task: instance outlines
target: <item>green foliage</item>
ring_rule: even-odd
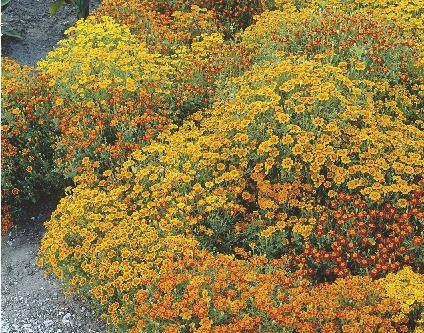
[[[64,187],[63,177],[54,170],[53,163],[53,143],[56,139],[57,134],[52,123],[48,121],[48,113],[53,107],[51,100],[48,96],[49,88],[41,77],[33,73],[30,67],[22,67],[8,59],[3,59],[2,64],[2,169],[2,205],[7,205],[9,211],[14,219],[18,218],[23,210],[49,197],[57,195]]]
[[[87,18],[89,14],[89,0],[55,0],[52,4],[50,8],[50,11],[51,15],[55,15],[63,6],[65,3],[69,5],[74,6],[77,10],[77,14],[78,18]]]

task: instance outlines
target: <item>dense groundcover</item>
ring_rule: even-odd
[[[423,161],[424,141],[422,104],[423,66],[423,2],[376,0],[336,1],[155,0],[119,1],[104,0],[97,13],[69,30],[67,38],[32,70],[3,59],[3,190],[3,229],[26,205],[47,196],[55,196],[71,184],[47,224],[38,263],[59,278],[67,291],[83,296],[107,321],[110,332],[420,332],[424,330],[423,225]]]

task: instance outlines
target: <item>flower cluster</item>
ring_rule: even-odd
[[[374,277],[383,276],[390,271],[397,271],[402,265],[412,264],[419,259],[419,250],[423,242],[419,228],[419,220],[423,218],[423,214],[418,206],[422,198],[422,191],[416,191],[409,200],[401,199],[394,205],[387,203],[376,209],[369,208],[366,202],[357,195],[338,193],[329,203],[331,209],[326,211],[321,215],[315,228],[306,242],[300,254],[295,254],[293,258],[298,265],[297,267],[304,270],[306,274],[326,279],[337,276],[345,276],[352,273]]]
[[[254,15],[258,14],[267,9],[274,7],[273,1],[267,0],[179,0],[175,1],[165,0],[155,0],[153,2],[158,10],[162,12],[171,14],[177,11],[183,11],[189,9],[194,5],[213,11],[219,20],[221,24],[230,34],[242,28],[245,28],[253,22]]]
[[[381,15],[381,10],[368,5],[358,10],[345,2],[329,2],[328,7],[314,6],[297,7],[287,4],[281,10],[267,12],[260,16],[255,24],[249,27],[243,35],[246,47],[256,53],[256,58],[261,62],[272,59],[279,53],[300,55],[310,58],[317,56],[322,57],[324,61],[336,66],[343,66],[346,70],[349,78],[362,81],[366,84],[371,84],[376,90],[388,113],[413,121],[422,121],[417,114],[410,111],[419,106],[420,100],[418,93],[420,83],[422,76],[423,64],[420,60],[421,44],[416,32],[400,28],[397,21],[390,15]],[[275,52],[269,54],[269,48]]]
[[[13,221],[21,215],[22,207],[31,205],[53,194],[57,195],[63,187],[63,177],[58,173],[54,171],[53,164],[54,151],[52,147],[57,134],[52,123],[48,121],[48,114],[47,110],[55,108],[50,98],[50,89],[47,82],[39,75],[35,75],[31,67],[22,67],[10,59],[2,59],[2,103],[1,168],[2,186],[1,190],[2,202],[2,232],[6,233],[13,225]]]
[[[47,196],[54,189],[60,192],[63,188],[63,179],[69,180],[80,172],[82,158],[89,157],[99,162],[103,171],[125,160],[129,153],[141,147],[161,133],[165,133],[172,128],[173,123],[179,124],[183,118],[209,105],[212,97],[219,88],[221,80],[241,73],[249,66],[251,58],[244,49],[235,43],[227,43],[222,35],[206,20],[202,23],[203,14],[212,21],[212,13],[194,6],[190,12],[174,12],[175,21],[166,35],[178,38],[169,42],[166,49],[158,46],[152,47],[138,35],[132,35],[128,26],[119,24],[109,16],[99,14],[79,23],[66,32],[68,38],[60,42],[58,47],[39,63],[36,75],[34,69],[22,68],[6,59],[3,68],[4,101],[2,146],[4,159],[3,168],[3,197],[9,205],[12,215],[28,202],[38,202],[41,196]],[[20,168],[5,160],[8,155],[23,154],[31,160],[25,162],[23,156],[19,157]],[[36,160],[42,170],[38,171],[32,160],[40,155]],[[192,26],[195,32],[189,34],[186,26]],[[41,136],[35,145],[29,141],[36,140],[37,135]],[[4,225],[11,225],[7,220],[4,213]],[[161,22],[161,26],[169,28],[165,22]],[[104,11],[109,6],[105,2]]]
[[[211,108],[196,113],[170,134],[165,133],[132,155],[121,167],[98,174],[95,163],[85,160],[86,171],[75,179],[79,184],[61,203],[47,225],[49,230],[43,241],[40,264],[53,270],[79,292],[90,290],[101,303],[112,325],[154,331],[159,324],[160,330],[172,332],[185,327],[202,332],[246,329],[267,331],[284,328],[314,333],[317,326],[332,332],[343,332],[380,329],[389,332],[407,328],[408,318],[399,314],[399,301],[386,297],[383,289],[375,296],[363,296],[372,282],[370,278],[335,280],[352,274],[381,276],[406,264],[415,266],[420,254],[415,252],[421,243],[419,222],[422,218],[419,208],[422,195],[422,132],[416,127],[386,114],[368,85],[349,79],[343,66],[337,67],[319,61],[293,57],[258,66],[228,83],[221,93],[226,99],[218,100]],[[253,261],[260,271],[235,272],[234,276],[248,277],[256,288],[240,285],[231,290],[249,290],[251,299],[265,298],[261,302],[252,304],[245,299],[212,298],[204,285],[220,281],[202,260],[212,261],[211,267],[220,267],[225,257],[224,271],[230,273],[233,266],[240,269]],[[328,282],[328,287],[299,287],[278,282],[268,285],[265,281],[279,274],[288,274],[285,269],[291,269],[295,280],[311,277],[314,282]],[[153,254],[168,245],[150,244],[150,240],[172,242],[184,250],[184,255],[173,247],[170,254]],[[85,274],[82,281],[91,281],[90,289],[75,287],[76,269]],[[195,267],[205,276],[193,292],[189,287],[199,273],[191,272]],[[128,301],[141,290],[141,308]],[[362,309],[359,313],[342,307],[350,301]],[[116,288],[128,291],[129,295],[117,302]],[[260,270],[268,271],[268,263],[278,269],[261,279]],[[381,300],[383,305],[359,304],[359,300]],[[179,273],[170,277],[161,269],[162,265]],[[220,315],[207,308],[213,300],[214,309],[224,307]],[[367,308],[384,311],[369,317]],[[325,309],[338,309],[335,319]],[[221,327],[226,318],[232,318],[229,325]],[[356,299],[349,293],[361,289]],[[150,272],[136,273],[142,266]],[[273,300],[282,292],[282,300]],[[266,308],[264,304],[281,304]],[[259,318],[246,316],[253,312]]]
[[[399,299],[402,305],[402,311],[406,314],[410,312],[412,307],[417,306],[423,306],[424,302],[424,296],[423,292],[424,286],[424,281],[421,275],[413,272],[413,271],[410,267],[406,267],[396,273],[390,273],[384,278],[380,280],[386,290],[388,296]]]
[[[170,92],[171,83],[169,79],[172,72],[159,54],[149,53],[144,44],[138,42],[125,26],[120,26],[107,16],[99,22],[93,17],[85,21],[80,21],[66,32],[70,37],[60,42],[60,46],[50,53],[43,61],[39,62],[38,67],[43,74],[48,76],[48,80],[54,94],[54,104],[60,107],[56,113],[52,110],[48,115],[56,119],[61,136],[55,145],[57,164],[67,177],[76,176],[83,157],[88,156],[95,159],[108,166],[125,157],[128,153],[159,133],[165,132],[170,122],[169,116]]]
[[[76,292],[96,305],[111,326],[130,332],[183,332],[188,330],[195,332],[259,332],[283,331],[292,332],[351,332],[380,330],[386,332],[394,332],[406,326],[407,317],[399,313],[401,304],[397,299],[386,296],[384,287],[367,277],[350,277],[315,286],[306,280],[285,271],[283,260],[270,260],[262,256],[251,256],[241,249],[236,250],[239,260],[232,255],[216,254],[200,249],[198,241],[189,235],[172,235],[151,225],[141,211],[130,212],[131,203],[125,201],[130,189],[125,185],[117,187],[113,193],[106,194],[101,185],[95,192],[82,186],[72,190],[72,194],[63,199],[48,225],[49,232],[42,242],[40,264],[52,271],[65,282],[71,292]],[[96,180],[96,173],[87,166],[87,173],[78,180],[85,184],[89,184]],[[119,211],[127,206],[127,214]],[[102,202],[105,206],[95,204]]]
[[[222,30],[217,19],[215,12],[194,5],[184,10],[174,11],[166,14],[160,10],[154,1],[150,1],[140,0],[128,2],[123,0],[115,1],[107,0],[103,2],[96,15],[101,18],[105,16],[109,16],[115,19],[119,23],[128,26],[135,35],[146,44],[150,50],[162,53],[168,53],[172,52],[172,48],[184,45],[189,46],[193,39],[203,34],[218,33]]]
[[[182,118],[207,105],[217,86],[215,82],[221,76],[229,76],[231,72],[235,74],[247,66],[249,57],[244,57],[243,52],[234,46],[225,44],[223,37],[219,33],[201,35],[195,38],[189,46],[183,45],[173,48],[173,54],[154,53],[148,50],[148,46],[130,33],[128,27],[118,24],[107,15],[100,18],[91,17],[67,31],[68,38],[60,42],[60,46],[50,53],[45,60],[39,62],[38,67],[49,79],[49,83],[54,93],[55,105],[61,106],[57,114],[50,111],[49,115],[56,119],[61,135],[56,145],[57,164],[68,178],[77,175],[83,157],[89,157],[98,161],[105,167],[111,167],[160,133],[166,133],[172,122],[179,122]]]
[[[35,159],[54,163],[63,178],[76,177],[47,223],[47,231],[41,245],[38,264],[61,279],[68,291],[82,295],[107,321],[111,328],[125,332],[420,332],[423,306],[422,290],[424,161],[424,134],[422,130],[422,12],[416,2],[387,0],[325,1],[223,1],[120,1],[105,0],[96,14],[67,31],[68,37],[38,65],[36,74],[9,63],[5,80],[7,127],[3,150],[11,156],[37,139],[31,149],[45,151]],[[6,189],[19,194],[18,179],[36,185],[32,178],[18,174]],[[21,134],[25,125],[35,132],[27,137]],[[6,180],[13,179],[11,163]]]

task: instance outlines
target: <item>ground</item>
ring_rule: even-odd
[[[74,333],[105,332],[104,323],[99,323],[85,305],[77,299],[73,298],[66,299],[56,281],[45,277],[37,265],[37,254],[44,231],[43,223],[49,215],[45,212],[34,216],[30,216],[6,236],[2,237],[1,250],[1,333]],[[10,57],[23,65],[34,65],[50,51],[63,36],[63,32],[75,23],[75,12],[68,7],[64,8],[53,17],[49,13],[50,0],[12,0],[11,4],[2,14],[2,24],[9,25],[21,33],[22,40],[12,39],[2,36],[2,56]],[[92,8],[99,4],[99,0],[92,1]]]

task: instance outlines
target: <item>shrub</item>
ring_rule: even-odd
[[[395,299],[400,303],[402,315],[409,315],[410,326],[416,326],[415,332],[420,332],[424,327],[422,324],[423,316],[424,296],[422,292],[424,285],[423,286],[424,281],[423,276],[414,272],[410,267],[406,267],[396,273],[390,273],[384,278],[380,280],[381,285],[385,288],[387,294],[390,298]]]
[[[288,55],[299,55],[312,59],[318,57],[335,66],[345,66],[349,79],[367,82],[376,88],[379,98],[391,114],[395,114],[399,117],[405,117],[410,121],[421,121],[419,115],[414,110],[420,109],[421,101],[418,90],[419,83],[423,74],[423,64],[419,61],[420,41],[416,34],[397,25],[390,16],[382,16],[377,10],[370,7],[360,10],[346,10],[345,5],[339,2],[328,7],[310,6],[299,10],[286,7],[281,11],[271,11],[259,16],[256,23],[249,27],[241,36],[243,38],[242,45],[255,52],[255,61],[261,63],[278,58],[280,53]]]
[[[416,203],[415,194],[420,193],[420,155],[423,135],[417,128],[384,114],[374,102],[372,92],[345,76],[345,69],[318,62],[294,58],[257,67],[227,85],[226,100],[216,102],[211,109],[196,114],[171,135],[165,134],[135,153],[117,171],[107,170],[100,177],[85,159],[86,171],[75,180],[80,183],[62,202],[47,225],[48,229],[41,248],[41,264],[51,269],[79,292],[87,291],[70,280],[78,270],[95,290],[109,289],[113,300],[121,289],[130,292],[114,305],[105,301],[100,305],[112,324],[140,329],[145,326],[148,331],[175,331],[178,327],[205,330],[216,325],[217,331],[251,327],[252,331],[286,329],[314,332],[315,327],[325,327],[331,331],[348,331],[347,325],[394,331],[396,326],[385,311],[399,311],[383,302],[374,318],[366,314],[374,302],[353,307],[364,310],[341,310],[356,289],[348,280],[305,290],[293,289],[298,298],[287,297],[288,305],[276,309],[263,307],[269,300],[251,305],[248,300],[284,293],[281,281],[269,287],[259,275],[268,271],[267,261],[275,259],[277,271],[298,264],[295,257],[310,242],[327,249],[315,234],[322,226],[322,217],[329,217],[323,222],[333,226],[335,216],[355,210],[356,201],[333,203],[339,192],[359,199],[365,223],[374,221],[376,212],[395,201],[401,211]],[[186,284],[196,279],[198,269],[208,284],[216,282],[216,276],[205,267],[220,267],[215,258],[227,258],[224,270],[231,272],[233,256],[237,256],[235,278],[252,276],[252,298],[234,301],[218,316],[197,298],[201,291],[196,290],[184,296]],[[418,218],[408,215],[384,227],[367,226],[371,245],[361,243],[363,237],[351,236],[355,248],[366,253],[377,248],[380,258],[402,257],[394,267],[388,266],[384,271],[396,270],[405,264],[415,264],[413,247],[406,247],[419,230]],[[183,258],[173,246],[167,261],[159,260],[167,268],[175,267],[177,274],[169,277],[154,260],[158,257],[145,251],[152,238],[151,251],[166,249],[167,245],[155,246],[156,242],[185,243]],[[400,232],[404,233],[397,246],[405,249],[386,256],[378,244],[385,245]],[[140,269],[157,269],[151,280],[143,280],[144,273],[137,279],[133,269],[140,264]],[[349,222],[335,229],[334,241],[350,232]],[[359,269],[353,264],[345,266],[349,273],[367,275],[368,269]],[[370,278],[357,278],[353,284],[363,282],[361,293],[369,290]],[[314,280],[335,280],[318,270],[312,276]],[[351,302],[384,300],[361,294]],[[131,301],[139,290],[143,302],[138,310]],[[253,273],[249,273],[249,258],[251,254],[267,256],[251,258],[257,265]],[[315,311],[295,312],[314,302],[320,302]],[[333,318],[324,309],[340,308],[338,318]],[[154,276],[163,287],[162,292],[156,293]],[[181,315],[173,301],[184,305]],[[344,289],[347,294],[340,299],[334,297]],[[238,286],[231,290],[250,290],[248,286]],[[377,236],[381,228],[385,228],[383,240]],[[237,271],[246,264],[247,272]],[[280,312],[290,313],[291,321]],[[212,315],[210,322],[202,313]],[[114,270],[115,265],[128,273]],[[353,228],[362,228],[359,221]],[[104,261],[108,252],[111,261]],[[295,275],[304,275],[301,269]],[[141,316],[134,318],[132,311]]]
[[[99,188],[95,190],[89,190],[82,185],[73,190],[73,194],[63,199],[48,226],[50,231],[43,240],[39,264],[52,271],[68,285],[70,291],[77,292],[91,301],[108,320],[109,324],[119,330],[131,332],[183,332],[188,330],[197,332],[252,331],[318,332],[323,329],[329,332],[339,332],[341,327],[346,332],[381,330],[385,332],[394,332],[408,319],[399,313],[400,305],[397,300],[386,297],[384,288],[367,277],[352,277],[337,280],[334,284],[312,286],[307,281],[287,273],[282,266],[281,260],[270,261],[264,257],[249,256],[242,250],[238,251],[245,259],[236,259],[232,256],[207,252],[198,248],[198,242],[189,235],[172,235],[149,224],[147,218],[139,210],[125,215],[117,210],[127,204],[119,199],[125,195],[126,186],[117,187],[115,192],[109,195]],[[78,180],[83,184],[92,182],[96,174],[88,172]],[[103,202],[104,206],[92,209],[95,202]],[[105,208],[111,212],[107,216],[104,212]]]
[[[421,176],[420,157],[421,133],[418,129],[381,113],[372,103],[371,97],[345,77],[342,69],[314,62],[305,62],[292,59],[257,69],[236,80],[238,87],[230,100],[216,103],[212,109],[204,112],[199,127],[187,121],[173,136],[162,135],[159,142],[155,142],[136,154],[120,171],[118,179],[129,179],[141,188],[133,196],[137,209],[149,209],[151,216],[166,215],[168,228],[189,229],[203,240],[203,244],[212,249],[230,253],[235,246],[249,247],[252,242],[259,242],[255,249],[272,256],[281,255],[285,245],[266,241],[273,233],[296,246],[303,244],[303,238],[309,237],[323,212],[335,194],[341,192],[359,195],[370,209],[377,209],[392,200],[411,200],[411,193],[420,189],[417,180]],[[138,171],[130,174],[127,166],[135,163]],[[150,192],[146,198],[139,198],[137,194],[144,191]],[[181,208],[175,209],[174,202],[181,203]],[[399,145],[391,145],[395,137]],[[152,206],[150,200],[159,201]],[[151,223],[160,224],[154,218]],[[198,114],[193,117],[199,119],[202,115]]]
[[[393,23],[390,1],[369,4],[365,1],[353,2],[275,1],[284,11],[267,11],[256,18],[257,22],[230,41],[220,31],[228,32],[228,23],[242,26],[265,7],[263,3],[237,9],[244,2],[138,1],[120,9],[121,3],[106,2],[103,12],[76,27],[71,36],[40,65],[54,92],[55,117],[62,135],[55,147],[57,154],[75,155],[57,160],[75,173],[76,186],[69,189],[50,219],[40,250],[40,266],[59,277],[68,290],[85,296],[116,331],[141,332],[393,332],[419,330],[422,249],[423,139],[419,88],[422,72],[415,6],[403,3],[399,12],[412,14]],[[149,117],[142,127],[131,122],[135,114]],[[407,290],[402,298],[396,294],[400,288]],[[90,140],[79,144],[86,134]]]
[[[60,174],[55,171],[53,161],[53,152],[52,145],[56,138],[57,133],[52,125],[47,119],[47,110],[54,109],[51,100],[51,93],[47,83],[41,76],[34,74],[34,68],[20,66],[12,60],[5,58],[2,61],[2,191],[2,227],[3,233],[7,232],[15,220],[19,219],[21,214],[25,208],[59,193],[64,187],[64,181]]]
[[[390,297],[399,299],[402,305],[402,311],[407,314],[410,313],[412,308],[422,306],[424,303],[424,296],[422,292],[424,286],[423,285],[424,281],[421,275],[416,273],[410,267],[406,267],[396,273],[390,273],[384,278],[380,280],[386,290],[387,293]]]
[[[223,88],[224,82],[230,78],[242,74],[242,72],[251,66],[252,57],[245,48],[236,43],[227,43],[224,39],[222,35],[215,33],[213,34],[203,34],[197,38],[188,46],[181,46],[174,49],[175,53],[171,57],[172,65],[175,71],[175,76],[172,87],[172,94],[175,100],[175,115],[179,123],[191,115],[211,106],[217,95]]]
[[[211,0],[155,0],[155,5],[161,12],[170,13],[177,11],[183,11],[189,9],[194,5],[211,10],[216,13],[221,23],[224,27],[228,34],[231,34],[238,30],[246,27],[252,23],[254,15],[258,14],[264,10],[272,7],[272,1],[262,0],[219,0],[215,1]]]
[[[130,153],[161,133],[165,133],[173,122],[179,122],[187,116],[208,105],[210,100],[218,86],[217,81],[221,77],[238,74],[249,64],[249,58],[234,44],[226,44],[220,34],[202,35],[195,39],[190,45],[175,47],[173,56],[149,52],[144,43],[140,43],[127,27],[115,23],[113,19],[105,16],[100,18],[92,17],[79,23],[66,33],[70,36],[37,65],[39,70],[49,77],[49,84],[54,92],[56,105],[61,107],[58,112],[49,114],[58,125],[61,136],[55,147],[58,167],[67,178],[77,175],[82,159],[86,156],[98,161],[103,168],[111,168]]]
[[[118,23],[129,26],[131,30],[140,40],[144,41],[149,49],[156,52],[165,53],[171,53],[173,48],[184,45],[188,46],[195,38],[203,34],[219,33],[221,30],[215,12],[196,6],[192,6],[186,10],[182,11],[177,11],[167,14],[160,12],[154,2],[141,0],[128,2],[122,1],[104,1],[96,14],[99,17],[109,16],[114,18]]]
[[[339,193],[327,204],[332,208],[323,213],[300,254],[293,257],[294,261],[298,263],[298,269],[303,269],[307,275],[327,279],[331,279],[337,276],[345,276],[351,273],[355,274],[368,275],[372,277],[384,276],[388,271],[395,271],[404,265],[417,264],[421,261],[422,255],[419,250],[422,245],[419,220],[423,218],[418,204],[422,199],[422,191],[417,191],[412,194],[410,201],[399,199],[395,205],[387,203],[381,207],[371,209],[366,202],[357,195]]]
[[[55,146],[58,167],[66,177],[72,177],[76,175],[82,160],[86,156],[95,159],[101,163],[102,167],[110,167],[159,133],[166,131],[171,122],[171,112],[172,98],[170,94],[172,69],[159,54],[149,53],[143,43],[139,43],[126,27],[118,25],[110,18],[104,17],[99,21],[92,17],[84,21],[79,21],[76,26],[68,30],[68,38],[60,42],[60,46],[50,53],[43,61],[39,62],[38,67],[42,73],[49,76],[49,83],[55,95],[55,104],[62,106],[56,113],[52,111],[49,115],[56,122],[61,135]]]

